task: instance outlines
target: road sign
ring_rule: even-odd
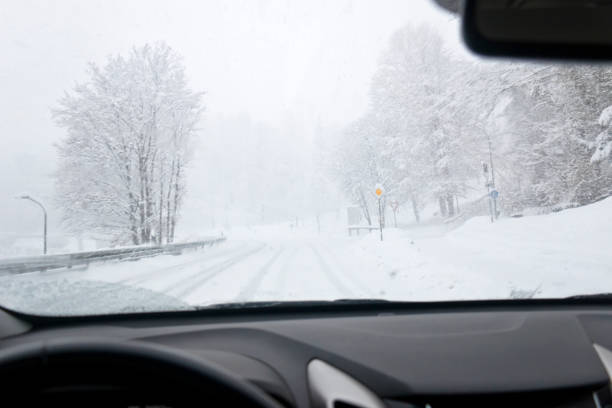
[[[375,187],[375,193],[378,198],[379,198],[384,194],[384,190],[382,186],[379,184],[378,183]]]
[[[493,190],[490,192],[490,196],[494,199],[497,199],[499,195],[499,192],[497,190]]]

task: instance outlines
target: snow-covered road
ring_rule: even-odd
[[[88,268],[79,268],[38,273],[31,273],[0,278],[0,285],[5,305],[30,309],[33,303],[38,308],[46,303],[45,310],[65,310],[69,313],[85,304],[90,308],[115,309],[128,309],[133,299],[120,299],[123,290],[126,297],[137,295],[140,299],[148,293],[153,298],[158,296],[159,304],[148,302],[149,307],[158,308],[220,303],[274,300],[294,300],[352,298],[370,297],[374,295],[336,260],[333,254],[321,240],[313,238],[283,238],[269,237],[231,240],[211,248],[187,252],[179,256],[166,255],[133,262],[112,262],[92,265]],[[28,296],[23,296],[23,292],[28,292]],[[174,299],[181,303],[171,303]]]
[[[367,295],[354,278],[334,262],[323,244],[313,239],[297,239],[281,240],[270,239],[266,240],[232,240],[211,249],[186,254],[174,259],[154,259],[141,261],[139,267],[127,268],[123,265],[108,265],[83,272],[77,277],[141,287],[171,296],[193,305],[200,305],[213,303],[270,300],[316,299],[332,299],[346,297],[359,297]]]

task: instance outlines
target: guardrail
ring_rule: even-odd
[[[211,238],[199,241],[186,243],[176,243],[157,246],[141,246],[64,254],[46,255],[31,257],[23,257],[0,260],[0,274],[16,274],[65,268],[71,268],[74,266],[87,266],[91,263],[103,262],[111,260],[127,260],[132,261],[164,254],[180,255],[184,250],[201,248],[214,245],[224,241],[226,237],[211,237]]]
[[[347,227],[348,231],[348,235],[351,236],[353,235],[353,232],[356,232],[356,235],[359,235],[361,230],[365,230],[369,232],[377,230],[379,230],[380,226],[366,226],[350,225]]]
[[[478,216],[489,215],[489,209],[488,204],[489,196],[490,195],[486,194],[472,201],[462,204],[461,210],[458,214],[451,218],[445,219],[444,223],[454,228],[460,226],[469,219]]]

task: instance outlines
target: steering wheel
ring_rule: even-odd
[[[111,342],[84,340],[69,340],[71,341],[39,342],[7,348],[0,352],[0,380],[3,401],[19,401],[21,406],[43,406],[145,407],[150,406],[163,407],[228,406],[262,408],[282,408],[280,404],[256,387],[210,362],[160,345],[133,341]]]

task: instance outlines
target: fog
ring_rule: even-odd
[[[449,22],[452,18],[427,1],[229,1],[76,1],[8,1],[0,5],[0,45],[3,51],[3,63],[0,72],[0,133],[0,160],[3,168],[0,174],[0,234],[25,235],[41,233],[39,208],[13,197],[23,192],[36,196],[50,207],[50,235],[63,233],[54,203],[54,174],[57,163],[56,143],[66,135],[53,121],[51,113],[59,98],[77,84],[87,80],[86,69],[89,62],[103,65],[107,56],[126,53],[134,46],[163,41],[183,56],[191,88],[204,92],[205,113],[202,119],[194,161],[188,175],[189,182],[182,225],[196,229],[215,224],[212,205],[226,208],[232,202],[234,212],[251,211],[254,205],[231,194],[232,186],[242,174],[237,159],[241,145],[230,138],[268,137],[280,157],[288,158],[291,174],[299,174],[299,165],[311,166],[316,157],[312,150],[317,136],[327,135],[354,119],[367,107],[368,85],[380,54],[392,32],[409,21]],[[268,195],[267,205],[278,210],[291,205],[278,213],[281,217],[308,212],[295,190],[290,200],[282,187],[274,189],[275,180],[260,180],[278,193]],[[218,174],[209,163],[212,151],[228,170],[237,165],[235,173]],[[295,179],[293,189],[300,190],[303,180]],[[219,149],[223,145],[235,150]],[[245,215],[235,219],[250,219]]]

